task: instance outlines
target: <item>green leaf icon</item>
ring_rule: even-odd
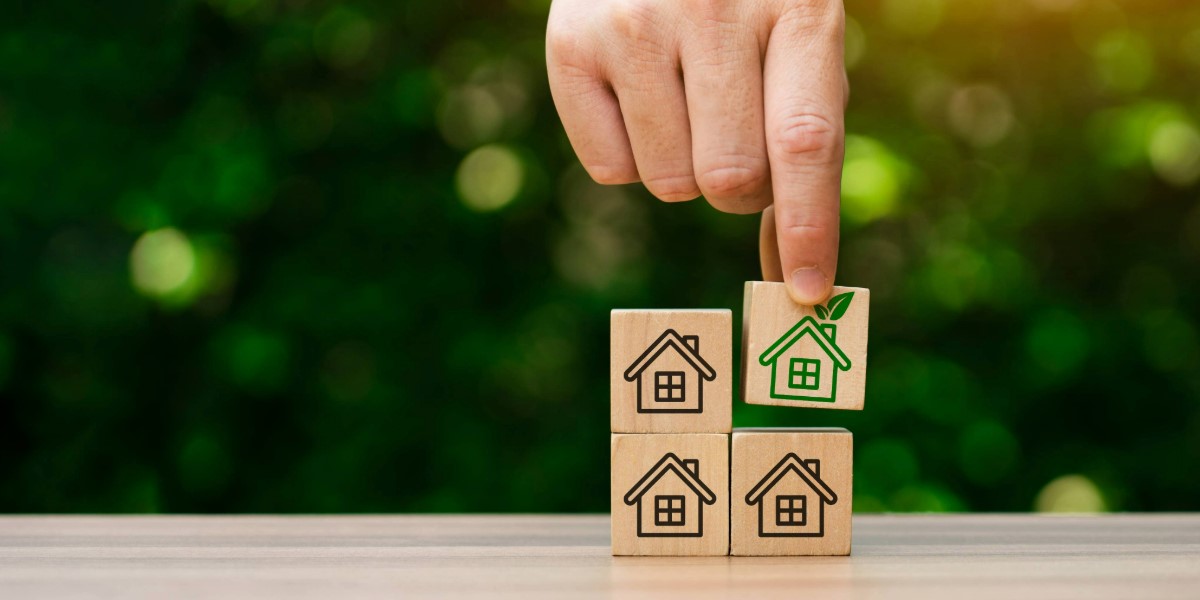
[[[815,305],[814,308],[817,314],[820,319],[824,320],[828,318],[829,312],[824,306],[820,305]]]
[[[830,299],[829,303],[830,320],[837,320],[841,318],[849,308],[854,292],[848,292],[835,296]]]

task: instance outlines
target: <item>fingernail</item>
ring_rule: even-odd
[[[815,305],[824,300],[828,292],[828,281],[825,275],[816,267],[806,267],[795,270],[790,277],[792,295],[794,300],[803,305]]]

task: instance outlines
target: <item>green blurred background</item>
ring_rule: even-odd
[[[719,214],[702,202],[659,204],[638,186],[606,188],[589,183],[571,152],[548,95],[542,50],[548,0],[136,1],[118,3],[10,2],[0,32],[0,510],[121,512],[608,511],[608,311],[614,307],[732,307],[740,316],[742,281],[757,278],[756,217]],[[1200,5],[1189,0],[850,0],[846,45],[851,83],[839,282],[873,289],[868,408],[860,413],[735,405],[735,425],[843,425],[856,433],[855,510],[1200,510],[1200,128]]]

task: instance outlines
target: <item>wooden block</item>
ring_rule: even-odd
[[[707,310],[613,310],[611,314],[611,431],[619,433],[730,433],[732,425],[732,312],[727,309]]]
[[[851,547],[852,481],[852,434],[843,428],[737,428],[732,435],[731,515],[731,555],[747,556],[849,555]]]
[[[744,295],[742,377],[742,396],[745,403],[753,404],[859,410],[864,407],[869,303],[869,290],[861,288],[834,287],[830,300],[820,306],[801,306],[792,301],[784,283],[746,282]]]
[[[611,446],[611,535],[613,555],[695,556],[725,556],[729,549],[729,434],[612,434]]]

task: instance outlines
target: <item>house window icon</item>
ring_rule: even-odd
[[[807,496],[803,495],[781,495],[776,498],[776,526],[799,527],[806,525],[807,519]]]
[[[818,360],[803,358],[792,358],[790,362],[789,375],[789,383],[791,388],[802,390],[816,390],[820,388],[820,361]]]
[[[664,371],[655,373],[655,402],[685,402],[685,373],[681,371]]]
[[[703,383],[714,381],[718,373],[701,357],[699,335],[681,335],[673,329],[667,329],[625,370],[624,379],[637,385],[637,413],[703,413]]]
[[[682,526],[686,525],[686,497],[683,495],[659,495],[655,497],[655,526]]]

